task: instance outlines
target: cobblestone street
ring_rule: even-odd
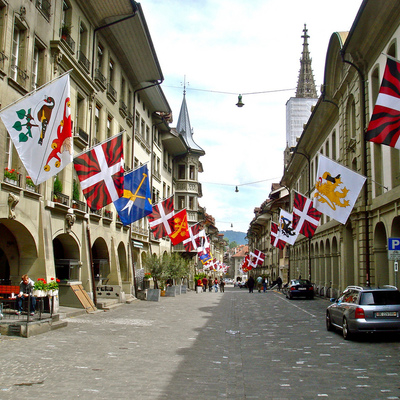
[[[196,293],[192,291],[173,298],[161,298],[160,302],[135,301],[108,312],[68,318],[68,327],[26,339],[18,337],[0,337],[2,368],[0,379],[0,399],[28,398],[33,399],[109,399],[219,399],[315,399],[321,397],[336,399],[399,399],[400,337],[367,337],[353,341],[344,341],[340,332],[326,332],[324,318],[327,300],[287,300],[281,293],[273,292],[249,294],[247,290],[227,286],[225,293]]]

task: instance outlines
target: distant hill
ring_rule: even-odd
[[[229,240],[230,242],[234,241],[239,245],[244,245],[248,244],[247,239],[246,241],[245,237],[247,233],[243,232],[229,230],[227,231],[220,231],[220,233],[224,234],[224,238],[230,239]]]

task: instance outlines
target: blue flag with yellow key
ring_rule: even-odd
[[[124,185],[123,196],[116,200],[114,203],[120,219],[123,225],[128,225],[144,217],[152,212],[151,196],[148,172],[147,166],[146,164],[129,173],[124,176]]]

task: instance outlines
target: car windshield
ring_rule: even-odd
[[[300,280],[295,280],[291,283],[294,285],[305,285],[310,284],[310,281],[303,279],[298,279]]]
[[[400,305],[400,292],[395,290],[389,291],[380,291],[364,292],[361,297],[360,304],[363,305]]]

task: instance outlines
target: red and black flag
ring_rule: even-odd
[[[189,238],[183,241],[183,245],[186,251],[188,252],[196,250],[201,244],[201,239],[200,241],[201,236],[205,235],[205,231],[201,229],[201,225],[198,223],[188,228],[190,229],[189,230]]]
[[[147,215],[149,222],[150,228],[153,234],[156,239],[160,239],[172,233],[172,230],[170,226],[169,221],[174,215],[174,205],[173,196],[171,196],[165,200],[153,205],[152,212],[151,214]]]
[[[285,246],[286,242],[281,239],[281,236],[278,224],[274,222],[271,221],[271,245],[280,249],[283,249]]]
[[[124,167],[122,137],[121,133],[101,144],[99,144],[74,159],[74,166],[77,173],[84,196],[90,209],[97,210],[115,201],[123,195],[124,183]]]
[[[293,208],[293,219],[292,223],[293,229],[302,234],[308,238],[310,238],[314,235],[319,223],[322,213],[317,210],[313,207],[313,202],[309,199],[297,192],[295,192]]]
[[[366,134],[366,140],[380,144],[386,145],[400,149],[400,63],[390,58],[388,58],[381,86],[369,125]]]

